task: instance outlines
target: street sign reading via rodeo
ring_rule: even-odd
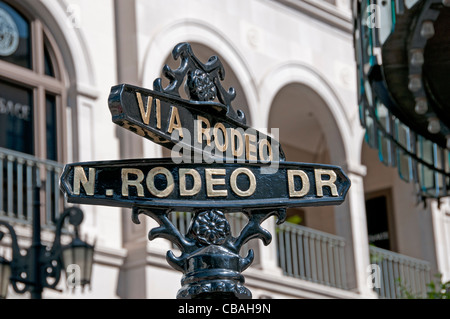
[[[205,65],[195,57],[188,43],[179,43],[172,52],[174,60],[181,59],[179,69],[173,70],[166,65],[162,73],[171,83],[164,89],[159,78],[154,83],[154,91],[125,84],[113,87],[108,101],[113,122],[137,134],[172,150],[172,158],[160,159],[139,159],[67,164],[61,177],[61,187],[70,203],[102,205],[132,208],[132,220],[139,224],[139,215],[144,214],[156,220],[160,226],[149,231],[149,239],[166,238],[178,246],[182,253],[178,258],[170,251],[166,254],[169,265],[183,273],[182,286],[176,298],[251,298],[251,293],[244,285],[244,278],[241,273],[252,263],[254,256],[252,249],[245,258],[239,255],[240,248],[251,239],[260,238],[267,246],[271,240],[271,234],[260,226],[269,216],[277,216],[279,225],[285,220],[287,207],[338,205],[343,202],[350,186],[350,181],[338,166],[287,162],[278,140],[245,125],[245,117],[242,111],[234,111],[231,104],[235,97],[234,89],[225,90],[220,82],[224,80],[225,72],[219,59],[213,55]],[[173,211],[187,211],[195,213],[186,234],[181,233],[170,220],[168,214]],[[248,222],[237,238],[232,235],[226,214],[240,212],[248,216]],[[183,86],[189,99],[182,98],[179,91]]]

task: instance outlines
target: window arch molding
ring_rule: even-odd
[[[31,0],[1,0],[18,11],[31,22],[31,35],[35,38],[34,49],[37,54],[33,56],[33,69],[24,70],[18,73],[14,65],[0,62],[0,78],[6,78],[17,84],[25,84],[32,89],[34,94],[33,99],[35,105],[45,105],[48,94],[55,96],[58,111],[56,115],[57,135],[57,155],[52,158],[62,162],[79,159],[78,143],[80,133],[77,118],[82,117],[78,109],[79,104],[90,108],[99,95],[97,91],[89,57],[87,53],[86,46],[82,38],[81,30],[70,27],[67,23],[68,16],[63,3],[59,1],[50,3],[45,1],[39,2]],[[46,142],[39,134],[35,134],[35,150],[33,155],[43,159],[49,159]],[[46,65],[42,62],[44,54],[52,61],[55,73],[52,77],[46,74]],[[35,128],[42,133],[45,128],[43,117],[45,112],[38,112]],[[38,41],[42,44],[36,45]]]
[[[58,44],[67,73],[70,89],[75,91],[79,94],[96,99],[99,95],[96,89],[92,89],[97,87],[97,83],[95,76],[92,72],[93,67],[88,48],[84,39],[81,28],[78,26],[71,25],[69,6],[62,1],[58,0],[53,1],[19,0],[3,0],[16,3],[27,10],[27,12],[45,22],[45,26],[51,31],[54,38]]]

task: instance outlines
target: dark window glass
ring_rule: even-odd
[[[52,61],[50,54],[46,45],[44,47],[44,60],[45,74],[52,77],[55,77],[54,69]]]
[[[2,147],[29,154],[34,154],[33,112],[33,90],[2,81],[0,81],[0,147]]]
[[[369,243],[375,246],[380,248],[389,250],[391,249],[389,229],[388,220],[388,205],[386,196],[379,196],[368,200],[366,200],[366,208],[367,220]]]
[[[26,19],[10,6],[1,1],[0,2],[0,59],[24,67],[31,69],[31,51],[30,28],[30,24]]]
[[[57,161],[57,134],[56,111],[56,96],[46,94],[46,131],[47,159]]]

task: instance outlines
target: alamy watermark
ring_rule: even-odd
[[[79,265],[75,264],[71,264],[67,266],[66,271],[66,284],[68,288],[70,288],[74,289],[77,287],[81,287],[81,269]]]
[[[261,167],[261,174],[272,174],[277,172],[280,160],[279,129],[274,127],[270,130],[272,138],[262,135],[254,128],[249,128],[245,130],[242,128],[227,128],[221,123],[212,127],[208,126],[205,127],[204,122],[195,119],[194,137],[189,130],[181,127],[174,129],[171,135],[172,141],[177,141],[171,151],[171,157],[174,163],[178,164],[185,163],[233,163],[237,160],[252,163],[262,163],[267,165]]]
[[[373,289],[374,288],[381,288],[381,269],[379,265],[375,264],[371,264],[367,266],[366,271],[368,275],[366,282],[369,288]]]
[[[71,4],[66,7],[67,19],[67,24],[69,28],[80,28],[81,26],[81,9],[79,5],[75,4]]]
[[[377,28],[381,28],[382,26],[382,6],[377,4],[372,4],[367,7],[366,11],[366,15],[364,19],[363,20],[370,29]]]

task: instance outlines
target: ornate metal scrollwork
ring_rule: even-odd
[[[213,81],[210,76],[206,73],[199,69],[195,69],[197,70],[189,72],[188,77],[186,82],[189,94],[189,98],[192,100],[201,101],[211,101],[215,99],[217,95],[217,91]]]
[[[196,211],[186,234],[182,235],[169,219],[170,210],[160,209],[150,209],[143,207],[134,207],[132,221],[139,224],[139,215],[143,214],[149,216],[159,223],[159,227],[150,230],[148,237],[150,241],[159,238],[165,238],[175,244],[181,251],[181,255],[177,258],[171,250],[167,252],[166,259],[171,266],[184,274],[181,281],[182,286],[177,295],[177,299],[216,298],[229,298],[248,299],[252,296],[250,290],[244,286],[245,279],[241,273],[250,266],[254,258],[254,251],[250,249],[246,257],[241,257],[239,253],[243,245],[252,239],[260,238],[266,246],[271,242],[272,237],[270,233],[261,227],[261,223],[271,216],[277,216],[278,225],[284,221],[286,214],[284,209],[263,211],[265,210],[243,212],[248,218],[248,222],[237,238],[231,235],[230,225],[224,212],[213,209]]]
[[[181,58],[180,66],[174,71],[166,64],[163,69],[163,74],[170,82],[168,86],[163,88],[161,78],[156,79],[153,84],[154,90],[180,97],[180,87],[185,84],[184,88],[190,100],[198,102],[199,106],[213,106],[213,109],[218,109],[219,111],[226,112],[227,116],[244,124],[246,123],[244,112],[239,110],[235,112],[232,107],[231,103],[235,99],[236,95],[235,89],[231,87],[227,91],[221,84],[225,77],[225,70],[220,60],[217,56],[213,56],[204,64],[195,56],[189,43],[180,43],[172,50],[172,55],[175,60]],[[219,103],[213,101],[217,98]]]
[[[129,207],[133,209],[132,220],[139,225],[139,215],[144,214],[158,222],[159,226],[150,230],[148,239],[166,238],[180,249],[181,253],[178,257],[171,251],[167,252],[166,259],[173,268],[183,273],[182,286],[178,293],[177,298],[251,298],[251,293],[244,285],[244,278],[241,273],[253,262],[254,252],[250,249],[245,257],[240,256],[240,250],[249,240],[260,238],[266,246],[271,242],[272,235],[260,226],[269,216],[277,215],[279,224],[284,221],[287,207],[330,205],[342,203],[351,183],[340,168],[329,165],[285,162],[285,156],[278,141],[259,131],[246,125],[243,112],[239,111],[235,113],[231,105],[236,95],[234,88],[225,90],[221,83],[225,76],[224,68],[218,57],[213,56],[204,64],[197,59],[188,43],[177,44],[172,53],[174,60],[181,58],[180,65],[175,71],[166,65],[163,69],[163,75],[171,82],[163,89],[161,77],[154,81],[154,89],[150,90],[126,84],[112,87],[109,102],[113,122],[129,130],[177,153],[182,147],[183,159],[175,163],[174,158],[78,163],[67,165],[61,178],[61,186],[68,196],[69,202],[113,206]],[[187,233],[181,234],[168,217],[175,210],[192,212],[194,216]],[[231,233],[227,215],[240,212],[247,216],[248,222],[236,238]],[[184,85],[189,99],[180,96],[180,88]],[[213,153],[210,146],[213,142],[215,146]]]
[[[217,210],[207,210],[209,211],[204,211],[197,214],[192,225],[190,229],[191,234],[196,240],[202,244],[207,245],[222,245],[228,240],[231,233],[230,225],[222,212]]]

